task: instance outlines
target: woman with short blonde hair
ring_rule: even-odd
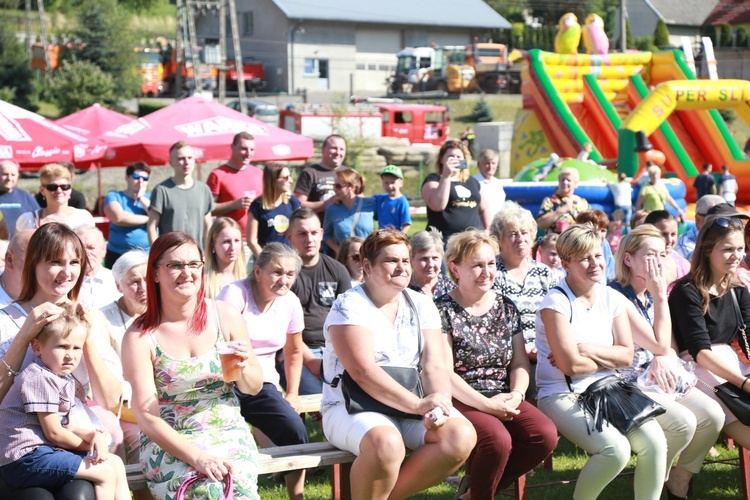
[[[86,210],[79,209],[68,206],[68,202],[72,193],[71,174],[69,170],[61,165],[54,163],[45,165],[39,172],[40,180],[40,190],[47,203],[47,207],[39,210],[24,213],[17,219],[15,231],[19,232],[28,229],[35,229],[48,222],[60,222],[73,229],[82,225],[95,226],[94,220],[91,214]]]

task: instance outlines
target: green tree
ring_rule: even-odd
[[[668,27],[664,21],[660,17],[657,21],[653,37],[653,44],[660,48],[665,48],[670,46],[669,33]]]
[[[140,78],[136,71],[138,64],[137,56],[133,48],[134,42],[127,28],[129,15],[117,4],[116,0],[82,0],[78,16],[78,28],[74,33],[75,44],[61,56],[64,61],[88,61],[112,77],[114,94],[117,99],[130,98],[140,90]]]
[[[112,76],[106,73],[93,63],[88,61],[77,61],[65,61],[55,73],[48,84],[48,92],[58,106],[62,115],[67,115],[97,103],[111,106],[116,103],[115,84]]]
[[[38,96],[38,90],[25,46],[16,39],[13,30],[0,30],[0,89],[4,100],[34,112],[38,109],[35,104]]]
[[[720,30],[720,35],[719,46],[723,47],[727,47],[732,46],[732,29],[731,25],[727,24],[722,24]]]
[[[735,45],[738,47],[748,47],[748,30],[743,26],[737,27]]]
[[[474,107],[471,116],[472,121],[477,122],[491,122],[494,118],[491,109],[485,99],[481,98]]]
[[[654,44],[652,36],[645,36],[643,37],[636,38],[635,45],[638,50],[645,51],[650,51],[652,52],[658,50],[658,47]]]

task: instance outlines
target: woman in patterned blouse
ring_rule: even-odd
[[[512,202],[506,202],[494,218],[490,229],[491,233],[499,242],[499,255],[496,260],[497,272],[494,289],[514,303],[520,316],[526,352],[532,365],[529,386],[526,396],[530,399],[536,399],[535,370],[537,351],[535,345],[535,314],[542,300],[547,293],[557,282],[554,272],[546,265],[536,261],[531,256],[534,238],[537,232],[536,222],[531,212]]]
[[[467,464],[467,474],[471,479],[470,490],[459,497],[478,499],[492,498],[542,461],[553,451],[557,443],[557,431],[553,423],[524,398],[529,380],[529,362],[525,350],[519,315],[513,303],[493,290],[496,272],[495,256],[498,251],[497,241],[483,231],[469,230],[450,237],[445,261],[457,288],[435,301],[441,316],[443,330],[452,355],[450,362],[455,370],[451,375],[453,403],[473,424],[477,432],[477,444]]]

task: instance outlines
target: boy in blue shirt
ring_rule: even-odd
[[[394,165],[388,165],[380,173],[384,193],[374,195],[377,206],[377,216],[380,228],[392,227],[398,229],[404,233],[408,233],[411,223],[408,199],[400,192],[403,185],[403,174],[401,169]]]

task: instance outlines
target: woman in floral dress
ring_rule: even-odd
[[[158,237],[151,249],[147,270],[148,302],[146,311],[125,334],[122,350],[126,378],[133,388],[131,404],[142,432],[141,463],[150,491],[155,498],[173,500],[180,483],[196,473],[206,475],[189,489],[188,498],[215,500],[221,498],[224,482],[230,472],[234,482],[234,499],[257,499],[257,453],[253,437],[240,412],[239,404],[233,392],[233,383],[224,382],[216,342],[236,341],[235,353],[243,358],[240,378],[234,383],[245,394],[257,394],[263,383],[259,364],[248,347],[248,337],[244,322],[238,310],[229,304],[205,300],[203,281],[203,256],[200,248],[189,235],[177,231]]]
[[[496,240],[482,231],[469,230],[450,237],[445,258],[451,276],[458,287],[435,301],[441,315],[443,331],[453,356],[450,361],[455,371],[451,374],[453,405],[471,421],[477,432],[477,444],[467,464],[467,474],[470,478],[470,490],[466,492],[466,480],[459,488],[459,498],[485,499],[492,498],[542,461],[553,451],[557,443],[557,431],[553,423],[525,399],[529,378],[529,362],[525,349],[520,317],[514,304],[492,289],[497,272],[495,258],[498,248]]]

